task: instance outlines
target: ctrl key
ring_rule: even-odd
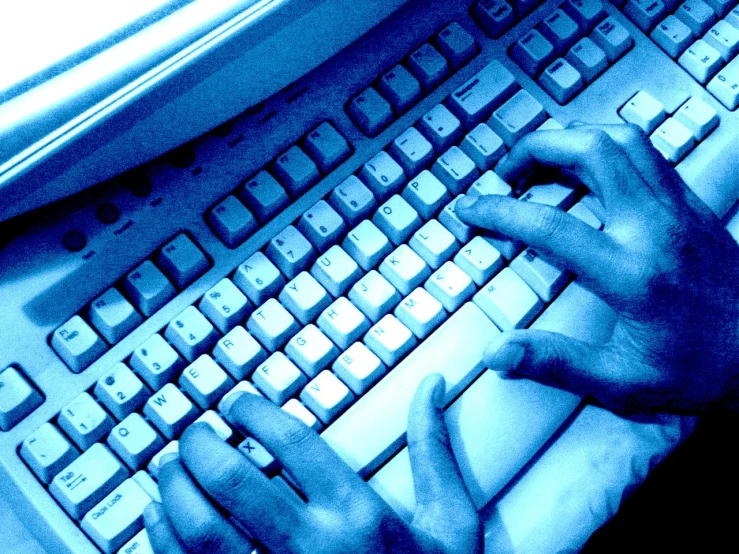
[[[79,315],[73,317],[54,332],[51,341],[52,347],[74,373],[80,373],[106,352],[107,347],[104,342]]]

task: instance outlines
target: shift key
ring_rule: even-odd
[[[50,492],[69,514],[75,519],[79,519],[104,497],[128,477],[128,472],[104,445],[96,443],[55,477],[50,487]]]
[[[445,404],[449,403],[485,369],[482,359],[485,346],[499,332],[495,325],[473,303],[466,303],[430,337],[324,432],[321,436],[351,468],[365,478],[398,451],[404,444],[409,410],[414,393],[423,378],[432,373],[441,373],[446,381]],[[465,345],[455,349],[449,345]]]
[[[512,73],[497,60],[492,62],[453,93],[449,100],[449,108],[462,122],[467,129],[471,129],[488,117],[493,110],[499,106],[517,90],[518,86]]]

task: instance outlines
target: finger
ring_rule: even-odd
[[[324,504],[334,506],[339,502],[348,500],[354,491],[365,484],[319,436],[295,417],[280,409],[270,402],[258,396],[244,393],[234,400],[228,411],[228,419],[246,434],[252,436],[277,458],[299,486],[311,503]]]
[[[499,232],[507,236],[520,240],[546,255],[553,261],[563,267],[573,271],[594,284],[599,293],[613,276],[614,263],[618,255],[618,248],[611,237],[594,229],[571,215],[556,208],[497,195],[483,195],[476,197],[465,197],[456,203],[456,214],[466,223]]]
[[[579,128],[563,130],[552,130],[541,133],[531,133],[518,142],[498,165],[497,171],[503,179],[517,186],[527,180],[539,167],[556,168],[575,175],[584,184],[599,197],[611,215],[615,215],[622,210],[631,209],[635,201],[644,195],[644,186],[636,169],[618,145],[603,130]]]
[[[159,488],[169,521],[186,548],[194,554],[249,554],[252,548],[248,540],[237,531],[216,509],[197,487],[177,459],[162,464],[159,475]]]
[[[484,362],[488,368],[496,371],[507,372],[584,395],[590,394],[602,400],[618,394],[625,384],[631,381],[628,377],[630,370],[629,364],[620,362],[615,353],[606,346],[595,346],[557,333],[535,330],[505,332],[497,337],[485,348]]]
[[[157,502],[152,502],[145,510],[143,514],[148,538],[155,554],[186,554],[172,526],[162,505]]]
[[[208,424],[192,424],[180,439],[179,447],[182,460],[190,472],[211,497],[223,507],[257,539],[271,550],[278,552],[288,550],[286,541],[291,532],[298,528],[304,520],[304,508],[296,495],[289,496],[285,490],[273,483],[248,459],[217,436]]]
[[[417,389],[410,408],[407,435],[408,448],[412,469],[417,506],[413,524],[424,529],[450,547],[450,551],[472,551],[458,548],[461,542],[468,544],[480,534],[479,517],[462,478],[451,444],[443,413],[445,386],[444,378],[437,373],[425,378]]]

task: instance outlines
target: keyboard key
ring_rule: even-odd
[[[604,15],[603,5],[601,0],[567,0],[563,6],[565,12],[577,23],[582,34],[587,34]]]
[[[136,375],[124,363],[119,363],[97,381],[94,391],[95,395],[113,415],[119,422],[144,405],[151,393]]]
[[[62,409],[58,417],[58,424],[68,437],[70,437],[79,448],[84,451],[103,438],[114,426],[113,420],[87,392],[81,394],[74,400]]]
[[[251,315],[247,323],[247,330],[270,352],[274,352],[280,348],[299,330],[299,326],[293,316],[278,302],[274,299],[269,299]]]
[[[614,18],[609,16],[601,23],[597,25],[591,36],[593,40],[599,47],[603,49],[610,63],[614,62],[627,52],[633,44],[633,39],[627,29],[619,22]]]
[[[93,444],[90,448],[63,470],[53,480],[49,490],[70,516],[76,519],[81,519],[91,508],[128,477],[128,472],[109,451],[106,447],[100,444]]]
[[[410,235],[423,225],[418,214],[410,205],[407,201],[400,196],[394,195],[383,204],[380,207],[372,218],[373,223],[396,245],[406,241]]]
[[[203,253],[187,235],[180,234],[163,248],[159,254],[157,260],[158,265],[179,288],[183,289],[207,271],[211,264]]]
[[[294,227],[291,225],[284,229],[271,240],[266,250],[266,254],[270,259],[281,271],[288,278],[292,278],[302,271],[308,268],[312,262],[316,259],[316,253],[310,242]]]
[[[392,155],[399,163],[402,167],[406,175],[414,176],[430,165],[434,157],[434,152],[431,144],[415,127],[411,127],[391,143],[390,151]]]
[[[153,500],[145,490],[132,479],[128,479],[111,492],[86,515],[81,524],[82,528],[87,534],[103,552],[110,553],[114,552],[143,527],[143,511]]]
[[[688,26],[696,37],[700,37],[706,33],[716,20],[716,15],[709,5],[701,0],[687,0],[675,11],[675,16]]]
[[[355,229],[351,231],[341,245],[349,255],[366,271],[370,270],[378,264],[388,253],[392,251],[392,245],[386,236],[379,230],[375,224],[368,220],[364,220]]]
[[[324,252],[333,244],[337,242],[346,232],[346,226],[340,215],[324,200],[320,200],[302,216],[298,224],[298,229],[313,245],[319,253]]]
[[[672,58],[677,58],[693,41],[692,33],[689,27],[679,19],[673,15],[669,15],[658,25],[657,25],[650,35],[653,40]]]
[[[402,244],[382,261],[378,271],[399,291],[401,295],[406,296],[414,289],[422,284],[430,275],[431,271],[421,257],[416,254],[407,244]]]
[[[64,468],[78,457],[79,453],[51,423],[45,423],[24,440],[19,453],[23,459],[30,467],[42,483],[47,484]]]
[[[311,269],[311,273],[322,286],[335,298],[337,298],[344,294],[361,275],[361,271],[357,263],[339,246],[332,246],[325,254],[320,257]]]
[[[321,435],[352,469],[366,477],[389,458],[403,442],[403,437],[407,427],[407,415],[415,391],[422,379],[430,373],[438,372],[445,376],[447,387],[445,398],[447,402],[454,398],[485,369],[481,361],[485,346],[499,331],[474,304],[467,303],[394,369],[332,424]],[[448,348],[457,344],[464,344],[465,348]]]
[[[366,135],[371,137],[375,136],[392,122],[394,118],[391,106],[375,89],[370,87],[357,96],[349,105],[349,115],[354,122]]]
[[[425,289],[440,302],[448,312],[454,312],[475,293],[475,287],[472,279],[452,262],[446,262],[435,272],[428,279],[425,284]]]
[[[726,16],[729,11],[734,3],[733,0],[706,0],[706,3],[717,13],[718,17],[722,17]]]
[[[341,380],[357,395],[362,395],[386,373],[387,369],[378,357],[361,342],[354,342],[334,363],[332,369]]]
[[[650,137],[655,146],[667,155],[668,162],[677,163],[695,147],[695,139],[691,131],[676,119],[670,118],[660,125]]]
[[[247,438],[239,444],[238,449],[244,455],[259,469],[269,474],[277,470],[279,465],[272,455],[259,443],[254,438]]]
[[[716,75],[710,82],[707,87],[708,91],[712,93],[728,110],[735,110],[739,104],[739,56],[733,60]]]
[[[198,405],[201,409],[205,410],[216,403],[224,394],[234,386],[234,382],[222,368],[208,355],[203,355],[198,358],[184,370],[178,381],[180,386]]]
[[[527,91],[521,90],[496,110],[488,121],[488,124],[494,132],[502,138],[506,145],[510,147],[525,135],[533,131],[548,118],[542,105]],[[546,75],[551,75],[551,65],[542,77],[543,80]],[[554,71],[554,75],[560,75],[564,70]],[[557,77],[552,77],[559,82],[565,82]]]
[[[152,458],[151,462],[147,465],[147,471],[155,478],[159,479],[159,472],[161,468],[159,464],[162,458],[169,454],[179,454],[179,442],[175,440],[170,442]]]
[[[146,529],[143,529],[121,547],[119,551],[120,554],[155,554],[148,537]]]
[[[121,294],[117,289],[111,288],[91,303],[89,314],[90,321],[109,344],[114,344],[118,342],[143,322],[143,318]]]
[[[142,467],[160,450],[166,445],[155,430],[137,413],[132,413],[112,429],[107,441],[108,445],[126,464],[132,470],[136,470]]]
[[[400,302],[401,298],[396,289],[381,275],[376,270],[371,270],[354,285],[349,292],[348,296],[350,301],[358,308],[374,323],[388,313]]]
[[[424,339],[437,327],[446,319],[446,313],[440,302],[436,299],[426,290],[420,287],[415,289],[404,299],[399,303],[394,312],[395,317],[404,325],[419,339]]]
[[[345,297],[340,297],[321,313],[317,321],[318,326],[340,349],[344,350],[351,344],[360,338],[370,328],[370,323],[358,308],[348,301]]]
[[[661,0],[629,0],[624,9],[624,14],[642,30],[647,33],[653,29],[657,23],[663,19],[666,14],[666,8],[664,4]]]
[[[323,426],[317,417],[296,398],[290,399],[283,405],[281,409],[295,417],[305,424],[308,427],[318,432],[322,430]]]
[[[7,432],[36,408],[42,404],[43,398],[26,380],[22,374],[14,367],[8,367],[0,373],[0,429]]]
[[[288,356],[304,373],[310,377],[314,377],[321,371],[334,361],[339,354],[339,351],[333,343],[314,325],[310,324],[293,337],[287,344],[285,351]]]
[[[235,248],[246,240],[251,234],[257,230],[258,226],[257,222],[252,213],[235,197],[230,195],[214,207],[208,215],[208,221],[211,227],[225,245],[230,248]]]
[[[730,62],[739,52],[739,30],[724,21],[719,21],[704,35],[703,40],[719,52],[724,62]]]
[[[256,306],[263,304],[267,299],[276,295],[282,288],[285,284],[285,279],[272,262],[262,252],[256,252],[237,268],[233,281],[247,296]]]
[[[253,373],[253,381],[265,395],[268,398],[276,404],[281,406],[291,397],[295,395],[308,382],[306,377],[282,352],[275,352]]]
[[[279,296],[280,303],[292,313],[292,315],[304,325],[315,319],[331,302],[331,298],[326,291],[313,276],[306,272],[303,272],[285,286]]]
[[[562,53],[568,50],[579,38],[579,31],[577,23],[561,9],[557,9],[550,15],[543,20],[539,27],[541,33],[554,47],[557,53]]]
[[[430,220],[412,236],[409,245],[432,269],[437,269],[454,254],[458,250],[459,246],[454,236],[436,220]]]
[[[285,207],[289,204],[290,201],[285,190],[272,175],[265,171],[261,171],[246,182],[240,193],[242,199],[261,223],[266,223],[270,220]]]
[[[448,64],[445,58],[430,44],[424,44],[411,54],[408,59],[408,65],[411,71],[420,82],[423,87],[426,91],[432,90],[448,77],[450,72]]]
[[[481,123],[469,132],[459,147],[472,160],[481,171],[485,171],[489,169],[504,155],[506,148],[503,141],[488,125]]]
[[[420,100],[422,94],[421,87],[418,81],[407,69],[400,65],[396,66],[380,78],[378,85],[379,90],[391,105],[396,113],[402,113],[406,111]]]
[[[457,146],[452,146],[449,150],[442,155],[436,162],[432,168],[432,172],[446,187],[453,194],[458,194],[462,192],[479,176],[479,172],[474,162]]]
[[[213,352],[216,361],[226,369],[235,380],[243,379],[249,376],[254,369],[267,358],[267,354],[259,343],[241,326],[237,326],[226,335],[218,341]]]
[[[510,266],[523,281],[545,302],[551,302],[554,297],[562,290],[568,279],[568,274],[562,270],[554,266],[545,259],[537,252],[530,247],[511,262]]]
[[[226,442],[230,441],[234,437],[234,432],[224,420],[215,412],[211,410],[207,410],[192,423],[207,423],[219,438]]]
[[[511,56],[516,62],[529,76],[534,77],[540,73],[542,69],[554,60],[556,53],[553,45],[536,29],[532,29],[516,42],[511,50]]]
[[[579,202],[566,212],[597,230],[601,230],[602,224],[594,214],[585,206],[583,202]]]
[[[512,73],[502,65],[500,61],[495,60],[460,87],[452,94],[448,102],[451,109],[464,124],[465,128],[470,129],[483,121],[490,113],[507,99],[517,90],[518,86]],[[437,148],[438,153],[445,150],[452,144],[444,144],[443,147]],[[432,114],[441,119],[441,113],[435,114],[432,109]],[[453,137],[451,143],[456,142],[457,137]]]
[[[539,79],[539,84],[560,104],[565,104],[578,93],[581,91],[584,85],[582,75],[566,60],[559,58],[544,70]]]
[[[491,279],[503,266],[505,262],[500,252],[482,237],[475,237],[459,251],[454,258],[454,263],[472,279],[476,285],[481,286]]]
[[[194,307],[190,306],[177,317],[173,319],[167,327],[165,333],[166,338],[180,353],[188,362],[194,361],[197,357],[211,349],[215,344],[219,337],[212,324]]]
[[[298,197],[320,179],[320,174],[315,162],[309,158],[301,148],[294,145],[276,159],[273,167],[274,173],[277,178],[287,190],[290,195],[295,198]]]
[[[713,75],[717,73],[723,63],[719,52],[703,40],[697,40],[678,59],[678,63],[685,69],[700,83],[705,84]]]
[[[452,22],[439,33],[436,38],[436,45],[447,60],[451,66],[452,70],[456,70],[472,59],[478,53],[478,48],[474,37],[468,32],[457,22]]]
[[[475,181],[466,194],[472,197],[495,194],[505,196],[513,196],[513,192],[510,186],[504,181],[493,171],[486,171],[479,179]]]
[[[511,3],[514,9],[517,19],[522,19],[529,13],[539,6],[540,2],[539,0],[513,0]]]
[[[514,21],[514,12],[510,5],[502,0],[481,0],[474,5],[473,14],[479,25],[493,38],[497,38],[513,25]]]
[[[444,205],[450,201],[451,197],[446,187],[428,170],[424,170],[403,190],[402,197],[420,216],[424,220],[428,220],[438,213]]]
[[[739,6],[732,9],[726,16],[725,20],[735,28],[739,29]],[[711,2],[708,3],[711,4]]]
[[[532,202],[546,205],[564,210],[568,209],[573,203],[575,196],[575,192],[573,188],[554,183],[545,185],[536,185],[529,188],[519,199],[519,201],[526,202]]]
[[[80,316],[74,316],[53,333],[51,345],[59,356],[74,373],[79,373],[84,370],[107,351],[107,346],[103,341]]]
[[[210,320],[221,333],[225,333],[246,319],[253,309],[246,297],[229,279],[223,279],[205,294],[198,305],[199,310]]]
[[[474,302],[502,331],[527,327],[543,308],[543,304],[534,292],[511,268],[504,268],[472,298]]]
[[[468,242],[472,237],[474,231],[472,227],[461,221],[456,214],[455,205],[459,198],[462,198],[466,195],[459,195],[452,200],[442,211],[439,215],[438,219],[440,223],[450,231],[460,243]]]
[[[328,173],[334,169],[351,155],[351,149],[346,139],[328,122],[323,122],[315,129],[309,133],[304,142],[304,147],[309,156],[315,161],[320,169],[324,173]]]
[[[222,398],[218,405],[218,409],[223,415],[227,415],[224,410],[230,402],[229,398],[238,393],[244,392],[262,397],[264,396],[250,381],[240,381],[229,391]]]
[[[173,285],[151,261],[147,260],[128,275],[124,283],[124,290],[137,306],[144,316],[151,316],[168,302],[177,294]]]
[[[354,226],[362,220],[370,216],[373,211],[377,207],[377,203],[371,191],[356,176],[352,175],[341,184],[336,187],[329,198],[329,204],[341,214],[349,226]]]
[[[436,152],[443,152],[447,150],[462,138],[463,130],[460,121],[443,105],[439,104],[423,116],[419,123],[419,129],[432,144]]]
[[[354,396],[344,383],[342,382],[330,371],[324,370],[317,375],[301,392],[300,399],[324,424],[330,423],[354,401]]]
[[[604,51],[593,42],[590,38],[586,37],[577,42],[567,54],[566,58],[572,65],[582,76],[586,84],[592,81],[608,67],[608,61]]]
[[[130,362],[131,366],[146,382],[154,390],[158,390],[174,378],[180,369],[184,368],[185,363],[175,350],[157,333],[151,337],[134,351]]]
[[[653,131],[665,120],[666,116],[664,106],[646,91],[640,91],[621,108],[619,115],[626,121],[634,124],[640,127],[645,133],[649,134]]]
[[[167,439],[172,439],[179,434],[198,417],[198,410],[186,396],[172,383],[168,383],[148,400],[144,408],[144,414]]]
[[[389,314],[385,316],[370,329],[365,336],[364,341],[368,348],[374,352],[388,367],[392,367],[415,347],[418,341],[408,328],[399,321],[394,315]]]
[[[403,185],[407,182],[405,174],[402,168],[390,155],[382,151],[364,165],[361,174],[361,178],[370,190],[372,191],[379,201],[383,201],[400,190]]]

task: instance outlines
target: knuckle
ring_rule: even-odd
[[[537,223],[537,230],[542,239],[547,240],[553,239],[563,232],[566,221],[564,212],[555,208],[545,206],[540,212],[539,220]]]
[[[185,544],[192,552],[199,553],[209,553],[218,551],[222,545],[223,539],[221,526],[226,522],[216,520],[216,518],[192,514],[188,522],[182,529],[178,529],[178,533]]]
[[[316,435],[314,431],[299,421],[293,419],[281,426],[277,432],[276,437],[277,441],[283,446],[291,448],[298,447],[305,445],[314,439]]]
[[[624,139],[627,144],[639,144],[643,142],[646,136],[643,130],[638,125],[631,123],[626,123],[624,126]]]
[[[210,484],[212,489],[210,492],[215,495],[227,496],[238,490],[246,487],[250,479],[248,461],[235,458],[224,458],[220,464],[219,471],[214,475],[213,480]]]

